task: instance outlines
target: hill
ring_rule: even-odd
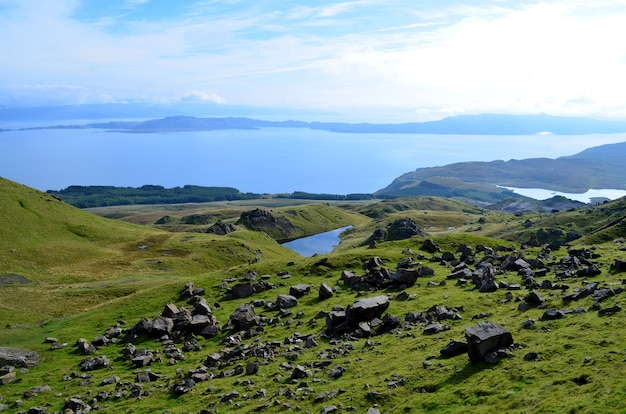
[[[617,133],[626,132],[626,122],[618,120],[552,116],[544,114],[524,115],[489,114],[465,115],[446,118],[436,121],[389,124],[290,121],[269,121],[240,117],[201,117],[180,115],[142,121],[115,121],[69,125],[59,125],[29,128],[23,129],[46,129],[91,128],[118,130],[141,133],[237,129],[280,128],[308,128],[343,133],[429,134],[499,135],[529,135],[543,133],[570,135],[601,133]],[[0,112],[0,118],[13,115],[16,120],[32,112],[6,108]],[[71,107],[61,109],[61,118],[69,112],[76,111],[81,114],[73,119],[79,119],[93,112],[88,111],[84,112]],[[101,118],[103,113],[108,113],[106,108],[96,108],[95,114],[89,118]],[[51,110],[44,108],[48,112],[40,118],[48,119]],[[112,114],[125,113],[121,110]],[[197,113],[197,108],[190,110]]]
[[[38,353],[39,361],[12,358],[13,369],[0,367],[0,406],[3,410],[42,412],[237,412],[433,412],[466,413],[503,412],[622,412],[626,391],[619,387],[626,371],[622,355],[626,334],[626,295],[622,287],[626,202],[622,200],[573,210],[518,216],[436,197],[324,205],[302,205],[267,208],[274,218],[295,216],[321,223],[324,213],[329,221],[340,209],[363,220],[342,235],[342,243],[332,253],[304,259],[279,245],[266,232],[242,228],[267,214],[245,214],[237,230],[224,235],[163,230],[92,215],[32,189],[0,179],[0,279],[0,352],[7,362],[5,346]],[[374,246],[365,242],[380,229],[390,234],[400,222],[409,233],[381,240]]]
[[[472,199],[479,201],[497,200],[501,201],[513,194],[493,185],[509,187],[528,188],[541,188],[555,191],[581,193],[591,189],[624,189],[626,182],[626,173],[622,167],[626,159],[626,143],[621,143],[594,147],[571,156],[554,159],[542,158],[503,161],[455,163],[439,167],[421,168],[398,177],[391,184],[374,194],[383,196],[444,195],[450,197]]]

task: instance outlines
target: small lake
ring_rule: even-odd
[[[340,241],[339,234],[344,231],[352,227],[353,226],[347,226],[338,229],[294,240],[283,244],[283,246],[287,247],[296,252],[302,256],[307,257],[313,256],[315,254],[323,254],[330,253],[339,242]]]

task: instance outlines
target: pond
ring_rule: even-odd
[[[344,231],[352,227],[352,225],[321,233],[310,236],[284,243],[283,246],[287,247],[301,255],[307,257],[312,256],[315,254],[321,254],[330,253],[333,249],[340,241],[339,234]]]

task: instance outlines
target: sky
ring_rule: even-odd
[[[0,0],[0,106],[10,107],[110,103],[203,103],[323,111],[345,115],[346,120],[392,119],[405,122],[434,120],[453,115],[488,113],[546,113],[554,115],[626,118],[626,0],[565,0],[543,1],[478,0],[355,0],[351,1],[239,0]]]

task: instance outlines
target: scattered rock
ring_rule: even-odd
[[[332,288],[322,282],[320,285],[319,289],[318,294],[319,299],[322,300],[328,299],[333,296],[334,292]]]
[[[452,357],[468,352],[468,345],[466,342],[451,340],[449,344],[444,348],[440,350],[441,357],[448,358]]]

